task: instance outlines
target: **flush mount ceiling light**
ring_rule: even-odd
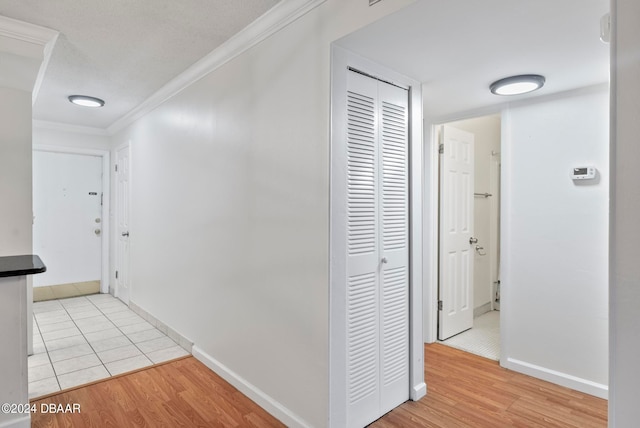
[[[545,83],[545,79],[542,75],[529,74],[525,75],[521,75],[504,78],[494,82],[490,85],[490,89],[493,94],[500,95],[518,95],[534,91],[542,87]]]
[[[67,98],[72,103],[81,106],[87,107],[91,107],[95,108],[104,106],[105,102],[101,99],[95,97],[80,95],[72,95]]]

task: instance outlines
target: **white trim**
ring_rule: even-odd
[[[568,374],[532,364],[512,358],[508,358],[503,366],[508,369],[521,373],[578,391],[604,399],[608,399],[608,386],[594,382]]]
[[[33,127],[34,129],[55,131],[82,134],[87,135],[106,136],[110,136],[106,129],[91,127],[56,122],[33,120]]]
[[[241,392],[276,418],[289,427],[297,427],[304,428],[312,426],[279,402],[243,378],[226,366],[211,356],[206,353],[199,347],[195,345],[193,347],[193,356]]]
[[[7,421],[4,422],[0,424],[0,428],[30,428],[31,426],[31,416],[32,415],[28,414],[27,415],[20,418]]]
[[[40,66],[39,71],[36,78],[32,92],[32,107],[35,105],[43,79],[50,61],[51,55],[59,34],[56,30],[54,34],[44,47],[43,54],[43,60]]]
[[[59,146],[33,144],[33,151],[37,151],[72,154],[95,156],[102,158],[102,220],[101,227],[102,231],[101,280],[101,284],[100,289],[101,293],[109,293],[110,247],[110,166],[110,152],[106,150]]]
[[[500,253],[500,269],[498,274],[501,282],[500,327],[500,365],[504,367],[506,363],[506,357],[510,355],[508,338],[511,326],[508,320],[514,320],[510,303],[510,290],[503,284],[511,284],[511,278],[512,224],[511,204],[507,204],[509,195],[512,194],[512,187],[511,148],[513,147],[511,137],[511,113],[509,109],[505,109],[501,115],[501,146],[500,150],[501,156],[500,191],[500,239],[499,243]]]
[[[113,272],[114,280],[113,295],[123,301],[120,294],[119,282],[115,278],[115,271],[119,269],[117,265],[119,258],[118,236],[119,212],[118,200],[120,199],[118,194],[119,188],[117,181],[118,179],[118,174],[114,174],[115,186],[114,229],[113,234],[114,256],[113,263],[114,267]],[[132,149],[131,140],[127,140],[116,147],[113,151],[113,156],[114,166],[117,165],[119,151],[126,148],[128,152],[128,204],[129,210],[128,214],[129,218],[129,233],[131,229],[132,205],[132,188],[131,184],[132,178]],[[129,251],[129,256],[128,265],[129,263],[128,278],[129,284],[125,303],[129,304],[131,301],[132,279],[131,270],[131,251]],[[131,248],[133,238],[129,237],[129,248]]]
[[[58,32],[54,30],[0,15],[0,37],[6,37],[25,42],[43,46],[47,45],[52,39],[58,35]]]
[[[20,55],[29,58],[34,58],[41,60],[35,80],[30,82],[32,95],[32,106],[34,105],[54,46],[60,32],[54,30],[0,15],[0,38],[5,39],[3,46],[2,51]],[[34,47],[41,47],[42,49],[34,49]],[[8,42],[7,46],[4,45]]]
[[[437,139],[436,124],[425,122],[424,127],[425,131],[424,154],[423,164],[428,167],[428,171],[425,175],[425,181],[423,199],[423,209],[425,214],[423,227],[424,257],[425,262],[423,268],[425,282],[424,291],[424,315],[423,319],[424,343],[434,343],[437,339],[437,322],[438,313],[437,309],[438,293],[438,251],[439,245],[438,241],[439,233],[438,219],[439,207],[439,143]]]
[[[422,262],[422,194],[422,175],[423,167],[422,144],[422,96],[420,83],[377,64],[333,44],[331,48],[331,152],[334,152],[336,144],[343,140],[346,133],[346,104],[344,98],[346,93],[347,71],[349,66],[380,76],[384,76],[385,80],[409,88],[411,117],[410,140],[410,293],[410,337],[409,341],[410,399],[416,401],[425,396],[427,387],[424,381],[424,371],[422,275],[423,271]],[[345,214],[337,202],[345,198],[345,188],[334,181],[336,171],[346,171],[346,160],[331,155],[330,189],[330,273],[329,380],[329,427],[341,427],[346,425],[346,410],[347,404],[346,389],[346,357],[345,340],[346,311],[344,295],[334,292],[334,284],[344,283],[346,276],[344,258],[339,255],[346,249]]]
[[[282,1],[231,38],[170,81],[147,99],[124,116],[113,123],[106,129],[112,135],[125,128],[189,86],[278,31],[321,4],[327,0],[290,0]]]

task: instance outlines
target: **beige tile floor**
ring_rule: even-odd
[[[93,295],[38,302],[34,303],[34,354],[28,358],[29,397],[33,398],[109,377],[187,355],[185,350],[164,334],[132,311],[119,300],[107,294],[95,294]]]
[[[95,294],[100,292],[100,281],[86,281],[88,282],[72,283],[38,287],[33,287],[33,296],[34,302],[45,301],[50,300],[67,298],[86,295]]]

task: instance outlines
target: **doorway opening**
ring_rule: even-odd
[[[438,338],[441,343],[494,360],[500,360],[500,227],[500,216],[501,120],[500,113],[438,125],[435,130],[440,149],[439,241]],[[469,165],[454,165],[450,159],[456,157],[456,145],[465,140],[470,147],[466,152],[470,157]]]
[[[47,272],[33,279],[34,300],[41,301],[104,292],[108,290],[108,273],[109,242],[108,238],[109,215],[109,181],[108,177],[109,155],[108,151],[36,146],[33,153],[33,246],[34,252],[47,259]]]

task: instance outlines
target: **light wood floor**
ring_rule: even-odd
[[[496,362],[438,344],[425,345],[426,375],[429,394],[418,402],[407,402],[374,423],[371,427],[440,427],[444,428],[471,427],[493,428],[498,427],[546,428],[553,427],[595,428],[607,426],[607,401],[500,368]],[[284,426],[194,358],[190,357],[52,396],[33,402],[39,410],[41,403],[68,404],[81,404],[81,414],[32,414],[32,427],[214,427],[223,426],[246,427],[280,427]]]
[[[428,395],[417,402],[406,402],[370,426],[378,428],[395,427],[439,427],[446,428],[469,427],[511,427],[534,428],[566,427],[581,428],[607,428],[607,401],[501,368],[497,362],[439,344],[425,345],[425,376],[428,387]]]
[[[282,424],[193,357],[187,358],[156,366],[127,375],[113,378],[84,387],[50,396],[33,402],[38,412],[32,415],[32,427],[67,428],[111,427],[115,428],[136,427],[162,428],[189,427],[285,427]],[[80,413],[45,414],[40,412],[42,402],[65,405],[80,404]]]

